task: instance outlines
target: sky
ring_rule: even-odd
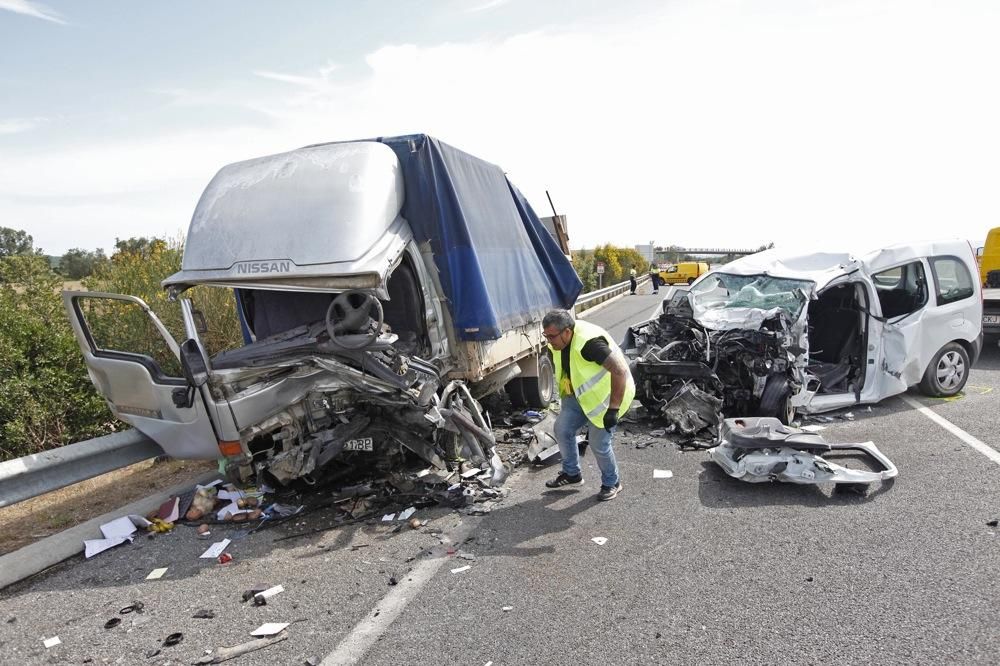
[[[767,243],[800,251],[865,250],[908,240],[957,237],[979,244],[1000,220],[1000,6],[995,0],[437,0],[326,1],[176,0],[169,2],[0,0],[0,226],[26,230],[46,253],[59,255],[72,248],[111,250],[116,239],[147,235],[182,239],[199,196],[215,172],[228,163],[326,141],[423,132],[502,167],[541,215],[551,214],[546,190],[560,213],[568,216],[571,247],[647,244],[744,248]]]

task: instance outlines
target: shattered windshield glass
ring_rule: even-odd
[[[814,286],[813,281],[771,277],[764,275],[747,276],[722,273],[717,273],[707,276],[691,288],[690,299],[696,319],[729,319],[740,316],[736,311],[754,310],[771,311],[780,309],[793,320],[797,319],[808,300],[808,294]]]

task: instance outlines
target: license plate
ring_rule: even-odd
[[[344,449],[346,451],[356,451],[373,452],[373,438],[360,438],[358,439],[353,439],[346,442]]]
[[[1000,315],[983,315],[983,324],[1000,324]]]

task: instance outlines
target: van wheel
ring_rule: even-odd
[[[970,365],[968,354],[961,344],[954,342],[949,342],[934,357],[928,366],[919,385],[920,392],[932,397],[947,397],[955,395],[963,389],[967,381]]]
[[[789,426],[794,420],[795,410],[791,403],[791,391],[788,385],[787,377],[780,375],[773,375],[768,378],[760,399],[759,414],[761,416],[778,418],[781,423]]]
[[[551,359],[547,354],[543,353],[538,356],[538,377],[525,377],[520,379],[524,399],[529,407],[540,409],[547,408],[554,398],[554,371]]]

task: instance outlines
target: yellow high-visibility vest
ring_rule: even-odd
[[[603,418],[610,404],[611,388],[611,373],[601,365],[585,360],[581,354],[583,346],[590,340],[599,337],[604,337],[612,350],[612,354],[622,355],[622,351],[614,344],[610,335],[599,326],[582,320],[577,320],[573,330],[573,335],[570,345],[568,378],[572,386],[573,394],[591,423],[599,427],[604,427]],[[559,388],[560,396],[564,395],[564,371],[562,367],[562,352],[555,350],[549,345],[552,352],[556,384]],[[635,394],[635,385],[630,372],[626,372],[627,380],[626,388],[619,410],[621,417],[627,412]]]

